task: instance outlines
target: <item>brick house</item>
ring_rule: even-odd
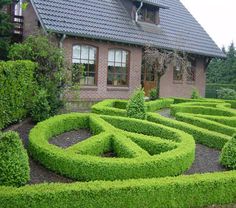
[[[31,0],[26,10],[22,11],[19,1],[12,5],[10,10],[15,17],[14,20],[17,25],[16,35],[21,36],[24,38],[32,34],[38,33],[40,29],[46,32],[52,32],[55,36],[58,42],[58,46],[64,49],[67,62],[77,70],[74,71],[73,82],[80,82],[81,88],[80,97],[85,100],[98,100],[108,98],[118,98],[127,99],[134,90],[141,85],[144,87],[146,94],[157,85],[157,79],[153,68],[142,63],[143,50],[146,45],[164,49],[177,50],[187,52],[191,58],[192,66],[187,76],[181,75],[179,67],[170,65],[168,70],[161,80],[161,89],[160,93],[162,97],[178,96],[179,97],[190,97],[193,87],[197,88],[203,97],[205,93],[205,80],[206,68],[210,61],[214,57],[224,57],[223,53],[200,25],[182,4],[179,0],[68,0]],[[73,93],[69,93],[68,100],[73,100]]]

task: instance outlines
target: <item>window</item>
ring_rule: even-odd
[[[22,16],[22,0],[19,0],[15,5],[14,11],[14,15],[17,16]]]
[[[180,66],[175,66],[173,69],[173,80],[176,81],[183,81],[183,71]]]
[[[194,82],[196,78],[196,59],[192,60],[190,60],[190,66],[187,70],[187,81],[190,82]]]
[[[72,61],[73,65],[72,74],[72,79],[73,83],[79,83],[82,85],[96,85],[97,67],[97,48],[95,47],[90,46],[86,45],[77,45],[73,46],[73,54]]]
[[[107,83],[108,85],[117,86],[127,86],[128,84],[128,80],[129,62],[129,52],[119,49],[110,49],[108,55],[108,76]]]
[[[139,15],[139,20],[151,23],[155,23],[156,22],[155,17],[156,19],[156,12],[155,8],[149,7],[143,7],[140,12]]]

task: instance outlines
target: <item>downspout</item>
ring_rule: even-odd
[[[66,33],[65,35],[64,33],[59,42],[59,46],[62,50],[63,46],[63,43],[66,37]]]
[[[136,12],[135,22],[136,21],[137,23],[138,19],[138,14],[141,9],[143,6],[143,1],[141,1],[140,5]]]

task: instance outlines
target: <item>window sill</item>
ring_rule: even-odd
[[[125,86],[124,87],[118,86],[107,86],[107,91],[129,91],[129,87]]]
[[[183,84],[183,80],[175,80],[174,79],[173,84]]]
[[[83,90],[93,90],[95,91],[99,88],[97,86],[80,86],[80,89]]]
[[[195,85],[195,81],[186,81],[187,84],[191,85]]]

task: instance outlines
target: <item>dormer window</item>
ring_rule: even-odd
[[[135,11],[135,20],[136,22],[140,21],[141,22],[145,22],[158,25],[160,24],[160,9],[169,9],[169,7],[162,4],[157,3],[153,1],[141,0],[133,0],[134,2],[132,10],[132,12]]]
[[[156,24],[156,10],[155,6],[154,8],[152,7],[144,6],[141,10],[139,14],[139,21],[142,21],[150,23]]]

